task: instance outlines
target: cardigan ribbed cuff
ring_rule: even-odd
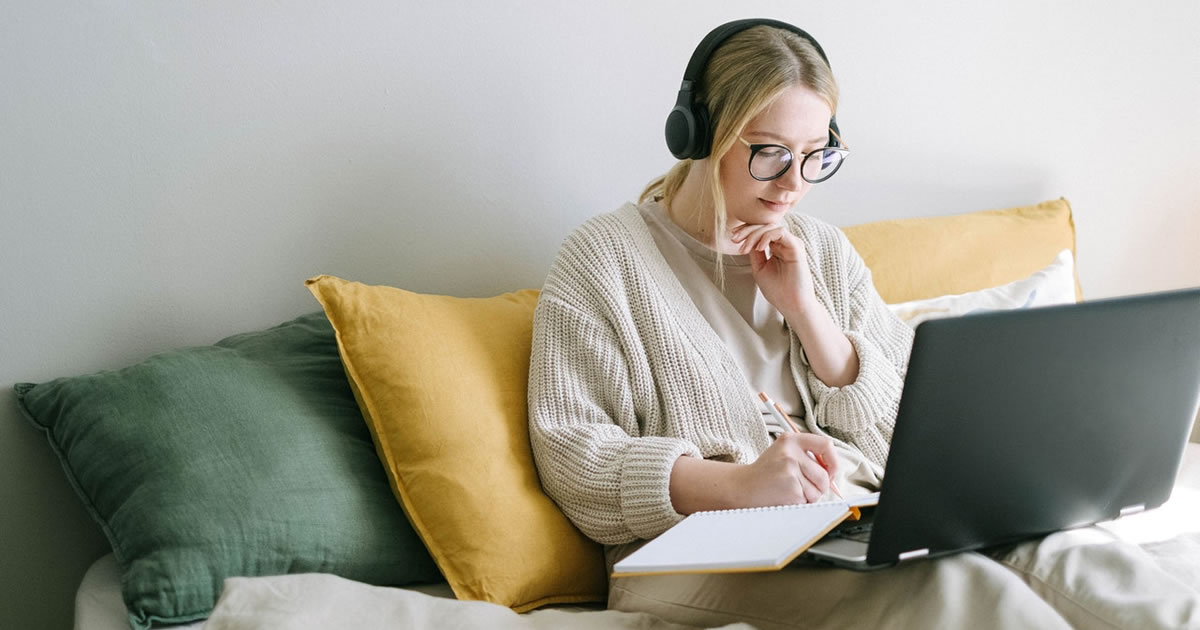
[[[859,356],[859,372],[856,381],[843,387],[829,387],[813,375],[810,379],[810,387],[813,391],[820,425],[838,438],[855,443],[869,459],[880,465],[885,463],[897,403],[903,383],[900,373],[879,348],[857,331],[845,332]]]
[[[676,438],[643,437],[633,441],[625,456],[621,471],[620,502],[625,524],[632,533],[641,538],[653,538],[682,520],[683,516],[675,511],[670,498],[669,483],[671,471],[677,458],[683,455],[702,457],[696,446],[685,440]]]

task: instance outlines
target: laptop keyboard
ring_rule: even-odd
[[[856,521],[844,521],[829,534],[833,537],[863,542],[869,542],[871,535],[872,524],[873,519],[870,517],[874,515],[869,512],[863,514],[863,519]]]
[[[871,523],[841,530],[836,530],[832,533],[837,537],[861,542],[869,542],[871,535]]]

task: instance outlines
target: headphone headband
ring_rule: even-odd
[[[691,81],[693,86],[699,84],[703,71],[707,64],[708,60],[716,49],[730,37],[743,30],[762,25],[770,26],[791,32],[810,42],[828,67],[829,62],[820,44],[807,32],[793,25],[780,21],[772,19],[748,18],[729,22],[718,26],[711,31],[701,40],[689,61],[683,77],[684,82]]]
[[[755,26],[764,25],[789,31],[808,41],[829,67],[828,59],[819,43],[805,31],[788,23],[772,19],[751,18],[733,21],[717,26],[702,39],[690,59],[683,77],[675,106],[668,116],[665,129],[668,148],[677,159],[703,159],[711,153],[711,127],[707,107],[702,103],[697,102],[696,93],[709,59],[718,47],[734,34]],[[835,135],[838,131],[835,116],[829,123],[833,131],[830,135],[829,146],[841,146]]]

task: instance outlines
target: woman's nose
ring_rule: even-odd
[[[793,164],[792,168],[790,168],[781,176],[773,180],[777,187],[787,191],[799,191],[806,183],[801,174],[800,164]]]

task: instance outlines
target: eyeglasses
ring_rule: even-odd
[[[795,161],[795,155],[788,147],[778,144],[752,144],[739,136],[739,140],[751,150],[748,166],[751,176],[758,181],[771,181],[784,175]],[[848,148],[839,148],[826,146],[803,155],[800,161],[800,173],[802,178],[809,183],[817,183],[827,180],[835,174],[849,154]]]

